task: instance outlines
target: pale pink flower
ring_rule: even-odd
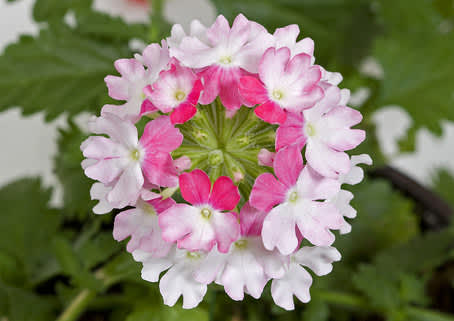
[[[307,37],[297,41],[298,36],[300,32],[298,25],[294,24],[281,28],[277,28],[274,33],[273,37],[275,41],[274,47],[277,49],[284,47],[290,48],[291,55],[292,57],[299,54],[304,53],[312,57],[311,62],[314,63],[315,58],[313,57],[314,53],[314,42],[311,38]]]
[[[332,204],[320,201],[328,199],[337,194],[340,188],[340,184],[337,180],[326,178],[319,175],[309,166],[303,167],[303,160],[299,149],[295,146],[291,146],[278,152],[273,163],[274,171],[279,180],[269,173],[262,174],[256,180],[251,192],[249,200],[252,206],[263,211],[269,212],[263,223],[262,236],[265,247],[270,251],[276,247],[282,254],[287,255],[293,252],[299,244],[297,231],[312,244],[322,246],[330,245],[334,240],[334,236],[329,229],[339,229],[343,221],[342,216]]]
[[[214,249],[206,256],[195,273],[194,277],[197,281],[208,284],[214,281],[219,284],[224,286],[226,292],[233,300],[243,300],[245,292],[249,294],[256,299],[260,297],[266,284],[270,277],[282,277],[285,272],[285,267],[286,259],[277,251],[267,251],[264,247],[260,236],[264,217],[266,213],[258,210],[246,203],[243,207],[240,213],[241,234],[240,239],[234,242],[227,253],[221,253]]]
[[[167,242],[162,239],[161,232],[158,222],[158,216],[164,211],[170,208],[176,204],[174,200],[169,198],[163,200],[161,196],[148,201],[140,200],[136,204],[135,208],[124,211],[116,215],[114,225],[113,234],[114,240],[121,241],[130,236],[131,237],[127,245],[127,252],[133,252],[138,248],[151,254],[155,257],[161,257],[166,256],[173,244]]]
[[[304,53],[299,54],[292,58],[291,57],[290,51],[286,46],[277,50],[274,48],[269,48],[264,54],[260,62],[259,69],[258,78],[251,76],[245,76],[240,79],[240,94],[252,105],[260,104],[255,110],[257,116],[267,122],[281,124],[285,122],[286,118],[286,111],[296,113],[311,107],[324,96],[322,88],[318,86],[321,76],[321,69],[317,66],[313,66],[311,61],[312,57]]]
[[[361,164],[372,165],[372,160],[369,155],[365,154],[357,155],[351,157],[351,169],[347,174],[343,175],[339,175],[339,179],[340,184],[344,184],[355,185],[361,182],[364,176],[364,172],[362,168],[356,165]],[[328,200],[330,202],[336,206],[341,214],[345,217],[350,219],[356,217],[357,212],[350,204],[350,203],[354,196],[352,192],[342,189],[334,197]],[[351,232],[351,225],[345,220],[340,230],[340,234],[346,234]]]
[[[225,108],[234,110],[239,109],[244,102],[238,91],[239,80],[241,76],[257,72],[259,59],[265,50],[272,45],[273,41],[272,37],[263,26],[248,20],[241,14],[235,18],[231,28],[225,17],[220,15],[211,27],[205,29],[197,23],[191,25],[191,36],[185,36],[180,27],[175,27],[169,40],[171,46],[170,51],[171,55],[181,61],[183,65],[200,70],[200,75],[203,80],[204,90],[200,99],[201,104],[210,104],[218,95]]]
[[[150,282],[158,282],[161,273],[168,270],[161,278],[159,284],[159,288],[165,304],[172,307],[182,295],[183,299],[183,308],[188,309],[194,308],[201,302],[207,291],[207,285],[196,281],[193,276],[194,272],[198,267],[206,254],[201,252],[191,252],[176,248],[174,245],[165,257],[158,258],[149,253],[141,250],[137,250],[132,253],[135,260],[143,263],[142,274],[143,279]]]
[[[285,123],[278,128],[276,135],[276,151],[290,145],[296,145],[301,149],[306,146],[305,154],[308,164],[323,176],[337,178],[339,174],[346,174],[350,169],[350,160],[345,151],[352,149],[359,145],[365,138],[365,131],[357,129],[349,128],[359,123],[362,119],[361,113],[354,109],[345,106],[348,96],[348,91],[341,91],[338,87],[330,86],[325,92],[324,98],[312,108],[304,110],[302,114],[294,114],[290,115]]]
[[[157,81],[152,85],[145,86],[144,93],[151,102],[154,107],[165,113],[171,112],[170,119],[173,124],[181,124],[192,118],[196,114],[197,110],[196,106],[202,89],[202,84],[198,77],[190,68],[180,66],[179,62],[175,60],[171,63],[169,70],[162,71]]]
[[[261,149],[258,154],[258,164],[262,166],[264,166],[273,167],[273,163],[275,156],[276,153],[268,151],[267,149]]]
[[[170,152],[179,147],[183,139],[180,131],[171,125],[169,117],[163,116],[148,123],[145,128],[144,133],[139,141],[136,127],[130,122],[124,121],[112,114],[105,114],[104,116],[96,118],[91,122],[91,130],[96,134],[107,134],[110,138],[99,136],[91,136],[81,144],[81,149],[86,158],[94,162],[90,165],[85,167],[86,176],[99,181],[107,186],[111,186],[112,190],[107,195],[107,201],[121,208],[134,202],[138,199],[145,181],[144,175],[151,184],[162,186],[176,186],[178,181],[177,174],[171,157]]]
[[[120,59],[115,62],[115,66],[121,77],[109,75],[105,79],[109,92],[109,96],[117,100],[127,101],[122,105],[105,105],[102,109],[101,114],[112,113],[121,118],[136,123],[143,114],[153,112],[157,110],[146,98],[143,89],[157,80],[159,73],[166,68],[170,58],[167,46],[164,41],[162,49],[158,44],[151,44],[145,48],[142,55],[136,55],[136,57],[131,59]],[[147,66],[146,70],[143,64]]]
[[[193,206],[185,204],[178,204],[163,213],[159,217],[159,223],[163,231],[162,235],[165,240],[169,242],[177,241],[178,247],[193,251],[199,250],[210,251],[216,243],[220,252],[227,252],[231,244],[238,238],[239,232],[239,225],[237,220],[236,213],[228,212],[222,212],[233,210],[240,200],[240,195],[237,188],[233,183],[231,179],[225,176],[219,177],[214,184],[211,191],[211,183],[207,174],[200,170],[195,170],[189,173],[182,173],[179,177],[179,185],[181,192],[183,198]]]
[[[334,247],[314,247],[303,247],[295,253],[291,255],[288,267],[283,277],[273,279],[271,287],[271,291],[274,302],[279,306],[287,310],[294,310],[293,296],[296,296],[301,302],[306,303],[310,301],[310,294],[309,290],[312,283],[312,277],[304,267],[310,268],[316,275],[321,276],[328,274],[332,271],[332,263],[341,259],[340,253]]]

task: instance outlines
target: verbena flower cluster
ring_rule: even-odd
[[[91,197],[100,201],[93,209],[95,213],[102,214],[121,209],[115,218],[113,236],[118,242],[128,238],[127,251],[143,264],[142,279],[158,283],[165,304],[173,306],[182,295],[184,308],[193,308],[201,302],[210,283],[220,284],[233,300],[242,300],[245,293],[259,299],[266,284],[271,280],[271,294],[276,304],[286,309],[294,309],[293,295],[303,302],[309,302],[312,278],[307,269],[320,276],[332,271],[332,263],[341,259],[340,253],[331,246],[335,238],[331,230],[339,230],[341,234],[350,232],[351,227],[345,218],[355,218],[356,212],[349,204],[354,195],[341,188],[343,184],[358,184],[364,176],[359,163],[372,164],[369,155],[350,156],[345,152],[358,146],[365,138],[365,131],[350,128],[362,120],[360,112],[348,107],[349,91],[338,87],[342,77],[315,64],[314,43],[309,37],[298,41],[299,27],[292,25],[278,29],[272,35],[260,24],[248,20],[242,15],[237,16],[232,25],[221,14],[208,29],[197,20],[192,22],[189,35],[178,25],[173,26],[171,36],[160,44],[151,44],[133,58],[116,60],[115,66],[120,75],[105,77],[110,97],[125,102],[121,105],[104,105],[99,116],[90,121],[90,130],[95,134],[82,143],[81,148],[86,159],[82,163],[86,175],[97,181],[91,188]]]

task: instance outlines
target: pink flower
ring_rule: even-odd
[[[258,154],[258,164],[262,166],[264,166],[273,167],[273,163],[275,156],[276,153],[268,151],[267,149],[261,149]]]
[[[165,257],[158,258],[147,252],[140,250],[133,251],[133,256],[135,260],[143,263],[142,278],[150,282],[158,282],[161,273],[168,270],[161,278],[159,284],[159,288],[165,304],[172,307],[178,300],[181,295],[183,298],[183,309],[190,309],[196,307],[202,300],[207,290],[207,285],[196,281],[193,276],[195,270],[198,268],[206,254],[201,252],[190,252],[185,250],[177,249],[174,244],[172,248]]]
[[[91,136],[80,145],[85,157],[93,163],[85,167],[86,176],[99,181],[107,186],[111,186],[112,190],[107,195],[107,201],[119,207],[123,207],[137,201],[145,181],[144,174],[150,183],[162,186],[174,186],[178,183],[177,173],[171,157],[170,152],[179,147],[183,139],[180,131],[171,125],[169,117],[163,116],[148,123],[145,128],[144,133],[139,141],[136,127],[132,123],[122,120],[111,113],[94,119],[91,124],[91,130],[96,134],[107,134],[110,138],[99,136]]]
[[[117,100],[122,100],[127,102],[121,106],[113,105],[106,105],[102,108],[101,115],[108,113],[112,113],[121,118],[136,123],[144,112],[152,112],[157,111],[146,98],[143,92],[144,87],[154,82],[157,78],[159,74],[167,65],[170,59],[166,44],[163,41],[163,49],[157,44],[152,44],[145,48],[142,55],[136,55],[135,59],[120,59],[115,62],[115,66],[121,77],[109,75],[105,79],[109,92],[109,96]],[[144,69],[143,63],[148,67]]]
[[[224,286],[226,292],[233,300],[243,300],[245,292],[256,298],[260,297],[267,282],[272,277],[282,277],[285,272],[285,264],[287,260],[277,251],[267,251],[264,247],[260,236],[264,218],[266,213],[258,210],[246,203],[240,212],[241,236],[230,248],[228,253],[221,253],[214,249],[206,256],[194,274],[195,279],[201,283],[208,284],[214,281],[219,284]]]
[[[229,211],[235,208],[240,199],[240,195],[237,188],[230,178],[223,176],[219,177],[214,184],[212,190],[210,180],[207,174],[200,170],[195,170],[189,173],[182,173],[179,177],[179,184],[182,196],[186,201],[194,205],[178,204],[163,213],[159,217],[159,223],[163,232],[162,235],[165,240],[169,242],[177,242],[179,248],[184,248],[191,251],[201,250],[206,251],[210,251],[216,243],[219,251],[224,253],[227,252],[231,244],[238,238],[239,232],[239,225],[235,213],[221,211]]]
[[[172,124],[180,124],[185,122],[193,117],[197,111],[196,105],[197,105],[202,87],[202,83],[190,68],[182,67],[177,61],[173,61],[169,70],[162,71],[157,81],[152,85],[145,87],[144,92],[155,108],[159,109],[162,113],[167,113],[171,112],[170,117]]]
[[[173,245],[163,240],[161,236],[161,230],[158,223],[158,216],[164,211],[170,208],[176,204],[174,200],[170,198],[163,200],[160,196],[156,198],[148,201],[140,200],[137,203],[135,208],[124,211],[116,215],[113,232],[114,240],[121,241],[130,236],[131,237],[127,245],[127,251],[132,252],[139,248],[151,254],[155,257],[165,257]]]
[[[318,201],[325,200],[335,195],[340,190],[340,183],[336,180],[322,177],[308,166],[303,167],[303,160],[299,149],[295,146],[291,146],[278,152],[273,163],[274,171],[279,180],[269,173],[262,174],[256,180],[250,195],[250,202],[252,206],[263,211],[269,212],[263,223],[262,236],[265,247],[270,251],[276,247],[282,254],[287,255],[293,252],[299,244],[297,231],[312,244],[324,246],[329,245],[334,241],[334,236],[329,229],[339,229],[343,221],[342,216],[333,205],[325,202]]]
[[[295,296],[302,302],[306,303],[310,301],[310,294],[309,290],[312,283],[312,277],[303,266],[310,268],[317,276],[322,276],[330,273],[332,269],[332,263],[341,259],[340,253],[334,247],[303,247],[291,256],[286,272],[283,277],[273,279],[271,287],[271,291],[274,302],[279,306],[287,310],[294,310],[293,296]]]
[[[365,131],[357,129],[349,128],[359,123],[362,119],[361,113],[344,105],[348,99],[347,91],[341,91],[338,87],[330,86],[325,92],[325,96],[317,105],[310,109],[304,110],[302,115],[295,114],[288,117],[287,121],[283,125],[278,128],[276,135],[276,151],[288,146],[294,144],[301,149],[306,145],[306,156],[308,164],[320,174],[327,177],[335,178],[340,174],[346,174],[350,169],[350,160],[345,151],[352,149],[359,145],[365,138]]]
[[[311,38],[307,37],[299,41],[297,41],[298,36],[300,32],[298,25],[294,24],[285,27],[276,29],[273,35],[275,42],[274,47],[277,49],[284,47],[290,48],[291,56],[293,57],[299,54],[304,53],[312,57],[311,61],[313,65],[315,58],[313,57],[314,51],[314,42]]]
[[[203,80],[204,88],[200,101],[203,105],[213,102],[218,95],[222,103],[227,109],[235,110],[240,108],[245,103],[238,91],[239,80],[241,76],[257,72],[258,62],[265,49],[271,46],[273,42],[272,37],[263,26],[248,20],[241,14],[236,17],[231,28],[223,15],[218,16],[214,24],[206,30],[198,24],[191,25],[191,36],[184,36],[181,27],[174,28],[170,41],[171,46],[170,53],[188,67],[200,69],[200,75]]]
[[[302,53],[292,58],[289,50],[286,46],[277,50],[274,48],[269,48],[262,57],[259,67],[259,79],[251,76],[245,76],[240,79],[240,93],[251,105],[260,104],[255,110],[257,116],[267,122],[272,123],[284,123],[286,116],[286,111],[295,112],[300,112],[304,109],[312,107],[318,101],[323,97],[323,90],[317,85],[321,77],[321,72],[319,66],[313,66],[309,55]]]

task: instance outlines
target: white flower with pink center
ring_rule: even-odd
[[[257,72],[258,62],[264,51],[273,44],[272,37],[263,26],[248,20],[241,14],[236,17],[231,28],[225,17],[220,14],[213,25],[205,30],[199,26],[191,28],[191,36],[183,36],[180,28],[174,31],[173,37],[174,41],[170,41],[171,47],[169,52],[186,66],[198,69],[203,80],[204,88],[200,101],[203,104],[210,104],[218,95],[225,108],[233,110],[239,109],[245,103],[238,91],[239,80],[241,76]]]
[[[354,109],[345,106],[349,96],[347,91],[341,91],[338,87],[330,86],[325,91],[325,96],[317,105],[310,109],[306,110],[301,114],[294,114],[288,117],[287,121],[277,130],[276,137],[276,149],[279,150],[290,145],[295,145],[302,149],[305,145],[306,149],[305,154],[309,165],[323,176],[336,178],[340,174],[346,174],[350,169],[350,160],[345,151],[352,149],[359,145],[365,138],[365,132],[362,130],[349,128],[359,123],[362,119],[361,113]]]
[[[287,111],[294,113],[300,112],[315,105],[323,96],[323,90],[317,85],[321,78],[321,69],[317,66],[312,66],[312,57],[304,53],[298,54],[291,59],[290,48],[284,47],[277,50],[274,48],[269,48],[265,53],[260,61],[258,78],[251,76],[245,76],[240,79],[240,94],[252,105],[260,105],[254,109],[257,116],[267,122],[274,124],[281,124],[285,122],[287,115]]]
[[[278,152],[273,163],[274,171],[279,180],[269,173],[262,174],[256,180],[250,195],[250,202],[252,206],[263,211],[269,212],[263,223],[262,236],[265,247],[269,250],[276,248],[283,254],[287,255],[295,251],[299,243],[297,231],[312,244],[320,246],[327,246],[333,243],[334,236],[329,229],[339,229],[343,221],[342,216],[332,204],[319,201],[328,199],[337,194],[340,189],[339,181],[320,176],[308,166],[303,167],[303,160],[299,149],[293,145]]]
[[[200,170],[195,170],[189,173],[184,173],[179,176],[179,184],[181,192],[183,198],[192,205],[182,204],[178,204],[164,212],[159,217],[159,223],[163,231],[162,235],[165,240],[169,242],[177,242],[178,247],[193,251],[201,250],[206,251],[210,251],[216,244],[220,252],[227,252],[231,244],[238,238],[239,232],[239,225],[237,220],[236,213],[226,212],[234,209],[240,200],[240,196],[236,187],[230,178],[223,176],[218,178],[211,189],[211,183],[207,174]]]
[[[120,59],[115,64],[120,76],[107,76],[106,81],[111,98],[126,101],[122,106],[105,105],[100,116],[89,123],[93,134],[80,146],[86,159],[81,163],[86,175],[95,180],[90,192],[91,198],[99,201],[92,211],[100,215],[118,209],[112,236],[119,241],[127,240],[126,248],[142,266],[142,279],[157,282],[165,305],[174,306],[181,296],[184,308],[195,308],[202,300],[210,283],[220,284],[232,300],[244,300],[245,294],[259,299],[267,283],[271,281],[271,294],[275,304],[289,310],[294,308],[293,295],[303,302],[309,302],[312,279],[306,268],[320,276],[331,272],[333,262],[340,260],[340,253],[330,246],[334,240],[333,229],[347,234],[352,228],[344,218],[353,218],[357,211],[349,204],[354,194],[341,188],[342,184],[358,184],[364,174],[358,163],[372,163],[368,155],[350,156],[346,153],[364,141],[365,131],[351,128],[361,122],[361,113],[346,106],[350,91],[337,88],[343,77],[314,64],[314,42],[309,37],[298,41],[299,27],[294,25],[276,29],[274,34],[239,14],[231,26],[223,16],[218,17],[212,26],[206,27],[196,20],[191,23],[189,35],[178,25],[173,26],[170,37],[160,45],[151,44],[133,59]],[[311,242],[313,247],[301,246],[302,242]]]
[[[178,62],[174,60],[169,70],[162,71],[158,79],[155,83],[144,88],[144,93],[152,104],[151,110],[157,109],[164,113],[171,112],[170,117],[172,124],[178,124],[183,123],[190,119],[196,114],[197,110],[196,106],[202,89],[202,84],[200,80],[192,70],[192,69],[180,66]]]

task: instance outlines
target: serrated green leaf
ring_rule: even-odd
[[[58,148],[58,152],[54,159],[54,171],[63,188],[63,202],[64,214],[69,217],[76,216],[82,220],[92,213],[92,208],[97,203],[90,199],[90,189],[92,181],[84,175],[81,163],[84,158],[80,150],[80,144],[86,139],[87,135],[80,130],[71,120],[67,129],[59,129],[59,134],[57,142]]]
[[[56,211],[50,208],[48,204],[51,193],[51,189],[44,189],[39,179],[22,179],[7,185],[0,190],[0,202],[2,205],[0,231],[0,251],[11,258],[11,260],[16,260],[22,269],[22,276],[21,285],[28,285],[35,277],[51,258],[52,238],[56,233],[60,223],[60,217]]]
[[[0,97],[0,111],[16,106],[21,106],[23,114],[31,114],[43,110],[47,120],[51,120],[63,113],[74,115],[82,111],[98,112],[101,100],[108,94],[103,80],[106,75],[114,73],[113,63],[117,58],[130,56],[130,52],[126,43],[120,45],[98,40],[94,40],[82,35],[62,24],[50,24],[48,29],[42,30],[36,38],[28,36],[22,36],[18,43],[8,46],[0,59],[0,92],[4,93]]]
[[[264,25],[271,33],[276,28],[291,24],[298,24],[304,36],[312,37],[316,42],[315,53],[318,61],[328,67],[328,63],[335,61],[332,66],[339,70],[342,64],[350,66],[368,53],[372,40],[377,32],[377,25],[369,1],[347,0],[324,0],[312,1],[290,0],[213,0],[219,12],[225,15],[231,22],[238,13],[244,13],[249,19],[254,20]]]

